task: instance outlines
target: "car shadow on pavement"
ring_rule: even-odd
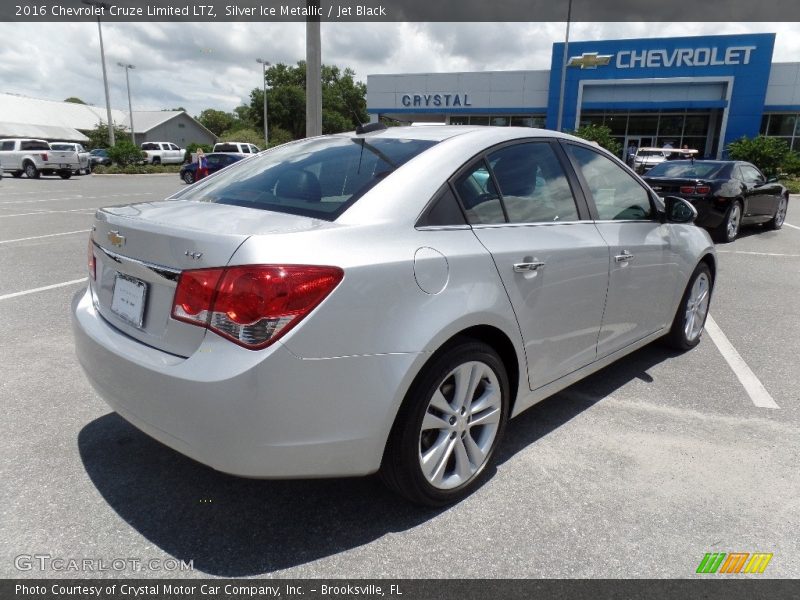
[[[392,532],[411,529],[443,511],[413,506],[385,489],[377,477],[339,479],[274,481],[245,479],[223,474],[181,455],[142,433],[114,412],[90,422],[79,432],[78,443],[81,459],[92,482],[108,504],[129,524],[151,542],[176,559],[193,562],[193,569],[211,575],[228,577],[253,576],[293,567],[364,545]]]
[[[207,574],[228,577],[260,575],[296,566],[362,546],[392,532],[408,530],[439,515],[444,509],[428,509],[412,505],[385,489],[376,477],[342,479],[275,481],[243,479],[222,474],[181,455],[140,432],[113,412],[86,425],[79,434],[78,447],[85,469],[101,495],[122,518],[148,540],[176,559],[193,562],[194,569]],[[501,464],[636,377],[647,379],[646,370],[675,354],[653,344],[531,408],[510,423],[497,456]]]
[[[681,354],[655,341],[556,394],[540,402],[509,422],[502,445],[498,450],[498,465],[511,458],[519,452],[609,396],[619,388],[636,379],[649,383],[654,380],[648,373],[649,369],[662,362]]]

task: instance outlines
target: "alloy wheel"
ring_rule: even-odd
[[[728,217],[726,231],[728,240],[733,240],[737,236],[740,224],[741,212],[740,206],[738,203],[734,203],[731,207]]]
[[[779,228],[783,225],[785,218],[787,210],[787,201],[785,197],[782,197],[780,201],[774,217],[773,223],[775,228]]]
[[[710,281],[706,273],[701,272],[697,277],[691,289],[690,295],[687,300],[684,324],[684,331],[687,341],[691,342],[697,339],[702,332],[708,311],[710,298]]]
[[[477,476],[485,465],[496,437],[501,420],[502,406],[502,391],[497,375],[487,364],[476,360],[462,364],[453,369],[436,389],[431,398],[421,425],[418,457],[421,470],[428,483],[440,490],[452,489],[465,484]]]

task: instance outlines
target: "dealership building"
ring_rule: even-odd
[[[728,143],[741,137],[762,134],[783,138],[794,150],[800,152],[800,62],[772,63],[775,34],[747,34],[693,37],[569,42],[566,65],[563,70],[565,43],[553,43],[550,70],[370,75],[368,79],[367,109],[373,121],[382,116],[403,121],[508,126],[523,126],[559,129],[559,112],[562,130],[573,130],[585,124],[607,125],[622,145],[690,147],[699,150],[701,156],[721,158]]]

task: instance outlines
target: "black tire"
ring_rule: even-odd
[[[31,179],[36,179],[40,178],[41,174],[40,172],[32,162],[26,162],[23,166],[24,168],[24,172],[27,177]]]
[[[741,225],[741,221],[743,210],[741,200],[734,200],[731,204],[726,212],[723,222],[715,229],[712,236],[717,243],[730,243],[734,241],[738,235]]]
[[[770,220],[764,223],[764,227],[769,230],[777,230],[781,229],[784,223],[785,217],[788,207],[788,192],[786,195],[782,196],[776,208],[776,212]]]
[[[465,337],[433,357],[416,378],[405,398],[397,415],[384,452],[380,474],[386,485],[412,502],[429,506],[442,506],[461,500],[477,488],[483,480],[504,432],[510,405],[510,388],[505,367],[498,354],[488,345]],[[478,400],[481,407],[472,412],[465,407],[458,409],[456,370],[469,371],[470,377],[481,376],[468,403]],[[441,473],[442,485],[434,485],[422,470],[423,454],[427,449],[429,457],[437,454],[436,448],[444,449],[432,462],[440,466],[433,471]],[[433,406],[435,394],[443,398],[450,413],[445,413]],[[432,415],[444,428],[423,427],[423,420]],[[470,449],[479,449],[480,465],[469,456]],[[467,467],[465,478],[458,472],[458,465]]]
[[[25,171],[19,170],[12,172],[12,177],[15,178],[21,178]]]
[[[194,173],[188,170],[183,173],[182,178],[185,183],[190,184],[194,183],[195,179]]]
[[[710,299],[713,293],[714,280],[709,267],[705,262],[700,262],[690,278],[676,313],[670,330],[663,340],[668,346],[681,351],[686,351],[696,346],[700,341],[707,316],[708,316]],[[687,332],[689,317],[689,305],[692,299],[695,283],[703,276],[708,285],[705,309],[699,314],[695,313],[695,317],[700,319],[699,328],[693,328],[691,333]]]
[[[152,162],[153,165],[160,165],[161,163],[161,158],[159,157],[153,157]]]
[[[65,179],[70,179],[72,176],[72,172],[70,171],[66,172],[59,172],[59,174],[60,178]]]

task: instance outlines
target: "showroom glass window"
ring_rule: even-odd
[[[649,195],[643,186],[619,165],[599,152],[581,146],[571,145],[567,146],[570,153],[579,166],[591,192],[598,214],[598,220],[643,220],[653,218],[654,212]]]

